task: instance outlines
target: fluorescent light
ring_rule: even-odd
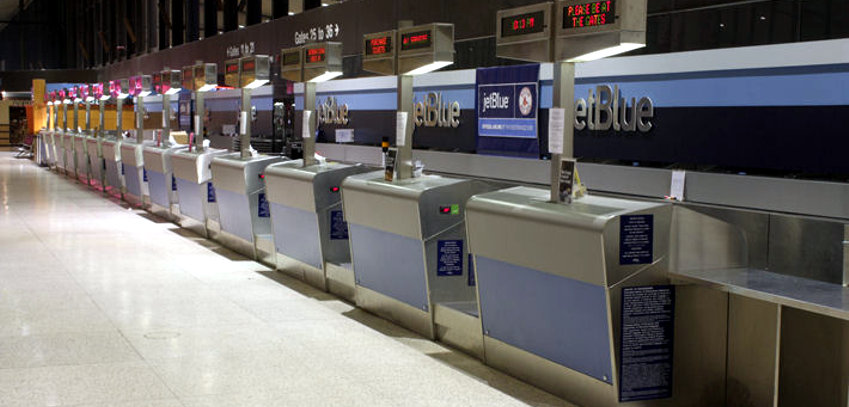
[[[137,96],[140,97],[145,97],[150,95],[151,93],[151,91],[140,91]]]
[[[291,11],[289,11],[288,14],[290,16],[295,15],[295,13]]]
[[[65,104],[70,104],[73,102],[69,99],[64,99],[63,102]]]
[[[633,43],[623,43],[619,45],[596,51],[577,57],[567,60],[567,62],[585,62],[592,61],[616,55],[627,52],[644,47],[645,47],[645,44]]]
[[[412,70],[406,73],[406,75],[414,75],[412,76],[428,73],[440,69],[453,63],[453,61],[437,61]]]
[[[259,87],[267,83],[269,81],[267,80],[254,80],[254,81],[244,87],[244,88],[249,89],[254,89]]]
[[[216,85],[214,84],[204,84],[204,85],[200,87],[197,91],[198,92],[207,92],[212,90],[216,88]]]
[[[343,72],[339,71],[328,71],[308,81],[311,82],[322,82],[330,80],[343,74]]]
[[[243,25],[238,25],[239,30],[240,29],[244,29],[246,27]]]
[[[179,93],[181,90],[181,88],[170,88],[164,93],[167,95],[173,95]]]
[[[53,104],[53,102],[52,101],[48,101],[47,104],[48,106],[52,106]]]
[[[92,96],[87,96],[85,100],[87,102],[91,102],[95,100],[96,99]]]
[[[100,97],[101,102],[102,101],[108,101],[110,99],[110,95],[105,94]]]

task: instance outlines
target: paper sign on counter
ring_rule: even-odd
[[[563,154],[563,135],[565,128],[565,108],[551,108],[549,111],[549,128],[548,132],[549,146],[549,152],[552,154]]]
[[[313,134],[311,133],[309,124],[312,119],[312,110],[303,110],[302,131],[302,139],[306,140],[312,138]]]
[[[195,132],[199,134],[200,134],[201,130],[201,124],[200,117],[199,115],[195,115]]]
[[[248,119],[247,112],[242,111],[240,115],[240,134],[244,136],[247,132],[247,121]]]
[[[684,201],[685,179],[686,175],[686,171],[680,170],[676,170],[672,172],[670,191],[669,197],[680,201]]]
[[[335,129],[335,138],[337,143],[354,143],[354,129]]]
[[[397,112],[396,119],[396,147],[403,147],[405,144],[407,123],[408,117],[408,112]]]

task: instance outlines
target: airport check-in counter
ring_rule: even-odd
[[[705,406],[720,405],[711,393],[723,388],[725,377],[725,313],[705,291],[681,289],[671,284],[669,276],[675,242],[670,240],[674,212],[672,204],[593,196],[583,197],[568,205],[549,202],[550,190],[516,187],[475,196],[468,203],[466,213],[470,247],[474,260],[487,364],[541,387],[582,406]],[[701,246],[699,254],[720,259],[712,250],[740,240],[722,236],[719,244]],[[710,222],[707,217],[693,218],[698,225]]]
[[[148,177],[145,169],[143,152],[144,144],[140,144],[132,140],[124,140],[120,146],[121,165],[126,187],[125,198],[139,204],[145,203],[145,197],[149,197],[149,192]]]
[[[277,263],[278,269],[294,275],[323,290],[331,292],[350,300],[354,300],[354,276],[351,267],[348,231],[342,210],[341,187],[343,180],[349,176],[374,170],[362,165],[350,165],[331,162],[303,167],[303,160],[293,160],[268,166],[265,171],[265,187],[270,210],[275,249],[282,256]]]
[[[77,178],[81,181],[87,184],[89,183],[91,177],[89,155],[87,148],[87,139],[90,138],[90,133],[86,131],[79,131],[74,138],[74,149],[76,156]]]
[[[213,184],[211,166],[214,156],[226,154],[227,150],[206,148],[200,153],[183,149],[177,150],[170,153],[172,169],[176,181],[180,212],[180,223],[182,227],[192,230],[205,237],[211,237],[219,232],[220,228],[216,189]]]
[[[69,130],[64,132],[63,138],[63,142],[65,150],[66,168],[66,175],[75,178],[77,171],[77,157],[75,151],[77,132],[74,130]]]
[[[181,145],[158,146],[152,141],[145,141],[143,148],[144,168],[147,174],[148,187],[152,212],[169,217],[174,217],[180,215],[176,206],[179,204],[177,193],[177,182],[173,171],[171,155],[177,151],[186,150],[187,146]]]
[[[480,181],[457,179],[430,175],[388,182],[384,180],[384,171],[349,176],[342,184],[344,214],[349,226],[352,261],[356,285],[356,304],[432,339],[438,337],[480,357],[480,325],[477,321],[475,281],[469,274],[468,251],[464,218],[466,201],[473,195],[494,189],[491,185]],[[441,319],[440,310],[450,317]]]
[[[57,158],[57,168],[60,172],[65,173],[67,166],[67,157],[65,143],[65,132],[62,128],[54,132],[54,139]]]
[[[121,158],[121,145],[123,141],[118,131],[107,131],[104,138],[101,141],[102,156],[105,163],[105,175],[106,185],[112,188],[113,192],[123,193],[124,181],[124,177]]]
[[[225,245],[251,258],[262,260],[272,265],[275,257],[271,227],[270,214],[263,181],[263,172],[267,166],[288,159],[281,156],[273,156],[261,155],[244,158],[238,152],[214,157],[211,166],[220,218],[221,232],[218,237]]]
[[[105,188],[105,162],[102,151],[102,138],[99,136],[93,136],[86,139],[86,148],[88,152],[90,167],[90,183],[94,186]]]
[[[47,158],[47,162],[48,166],[52,168],[57,166],[58,162],[57,155],[55,139],[55,131],[51,129],[46,131],[45,136],[45,143]]]

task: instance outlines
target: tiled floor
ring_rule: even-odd
[[[135,209],[131,209],[76,182],[4,152],[0,154],[0,406],[251,406],[569,406],[563,401],[491,369],[462,354],[422,338],[217,246]]]

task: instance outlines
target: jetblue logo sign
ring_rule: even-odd
[[[650,131],[653,126],[651,120],[654,116],[654,108],[652,100],[646,96],[638,99],[634,97],[629,99],[622,96],[618,86],[599,85],[594,89],[589,90],[587,99],[578,98],[575,102],[575,119],[574,126],[577,131],[587,129],[593,131],[604,131],[611,130],[615,131],[634,132],[638,131],[644,133]]]
[[[479,75],[477,90],[478,135],[482,137],[521,138],[537,139],[538,83],[536,72],[531,75],[516,75],[513,70],[503,69],[498,71],[487,71],[495,74],[485,82]]]

